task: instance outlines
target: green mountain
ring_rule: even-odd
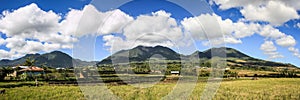
[[[49,53],[48,53],[40,55],[41,54],[28,54],[23,57],[13,60],[9,60],[5,59],[0,61],[0,65],[1,67],[6,66],[14,66],[21,65],[25,62],[27,58],[29,58],[36,61],[35,62],[34,65],[38,66],[42,66],[44,65],[50,67],[55,67],[53,68],[61,67],[66,68],[76,66],[83,66],[94,65],[97,63],[95,62],[90,62],[82,61],[78,59],[74,59],[70,56],[62,52],[58,51],[54,51]]]
[[[129,61],[132,62],[137,62],[149,60],[150,58],[159,58],[158,56],[156,57],[155,54],[157,55],[160,55],[164,58],[162,59],[171,60],[180,60],[180,54],[179,54],[172,50],[172,49],[161,46],[149,47],[142,46],[138,46],[134,48],[129,50],[122,50],[106,58],[97,64],[111,64],[112,62],[112,58],[115,63],[125,63]]]
[[[235,49],[231,48],[224,47],[216,48],[212,48],[202,52],[198,51],[195,52],[189,55],[184,55],[177,53],[171,49],[162,46],[148,47],[143,46],[139,46],[132,49],[119,51],[112,55],[99,62],[97,65],[107,64],[111,64],[113,58],[114,63],[136,62],[146,61],[153,57],[153,55],[157,54],[163,56],[165,61],[166,60],[179,60],[183,59],[187,60],[191,60],[194,58],[198,58],[204,61],[199,63],[208,62],[214,57],[221,57],[225,58],[226,56],[227,64],[228,66],[235,67],[287,67],[297,67],[293,65],[277,62],[263,60],[251,57]]]
[[[167,60],[174,61],[178,61],[182,59],[185,60],[193,60],[193,58],[199,58],[199,63],[204,63],[209,62],[214,57],[226,57],[227,65],[231,67],[265,67],[296,67],[295,65],[289,64],[264,60],[251,57],[235,49],[231,48],[222,47],[209,49],[203,52],[197,51],[189,55],[183,55],[176,52],[169,48],[161,46],[149,47],[139,46],[132,49],[119,51],[108,57],[99,62],[88,62],[77,59],[75,59],[68,55],[62,52],[58,51],[54,51],[49,53],[43,54],[28,54],[23,57],[14,60],[10,60],[4,59],[0,61],[0,67],[22,65],[28,57],[35,60],[35,65],[40,66],[45,65],[45,66],[57,68],[58,67],[64,67],[64,68],[76,66],[88,66],[98,64],[96,65],[108,64],[112,64],[112,60],[115,63],[138,62],[148,61],[150,59]]]

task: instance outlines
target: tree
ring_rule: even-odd
[[[31,66],[29,67],[34,66],[35,60],[34,60],[29,57],[27,58],[26,59],[26,60],[24,64],[22,65],[27,66]]]

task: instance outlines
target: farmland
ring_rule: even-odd
[[[282,99],[295,100],[300,98],[300,90],[299,92],[300,87],[299,82],[300,84],[300,78],[261,78],[258,80],[245,79],[229,80],[223,81],[220,86],[214,98],[212,99],[224,99],[222,100],[233,99],[245,100],[252,99]],[[24,86],[8,88],[2,88],[6,85],[16,84],[18,83],[0,83],[1,89],[5,89],[6,91],[4,94],[0,95],[0,99],[26,99],[30,100],[37,99],[80,99],[78,100],[89,98],[97,97],[101,98],[101,96],[85,95],[81,92],[80,87],[73,85],[49,85],[45,82],[44,85],[36,87],[34,86]],[[107,88],[111,90],[111,92],[119,97],[119,98],[127,100],[136,99],[142,100],[143,99],[155,99],[153,100],[159,99],[165,96],[174,89],[173,88],[176,84],[176,82],[164,82],[156,84],[152,87],[146,88],[139,88],[128,85],[116,85],[106,84]],[[205,87],[206,82],[199,81],[193,91],[189,97],[192,100],[199,99]],[[92,88],[95,86],[84,86]],[[191,83],[186,83],[184,84],[188,85]]]

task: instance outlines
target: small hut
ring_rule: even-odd
[[[33,66],[25,68],[19,70],[18,72],[21,74],[23,74],[31,76],[41,74],[45,74],[44,71],[44,69],[39,67]]]
[[[171,75],[175,76],[179,76],[180,75],[180,71],[171,71]]]

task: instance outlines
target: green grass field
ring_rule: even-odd
[[[247,100],[251,99],[260,100],[270,99],[275,100],[273,99],[288,100],[300,100],[300,78],[276,78],[262,79],[257,80],[243,80],[223,81],[216,94],[214,98],[216,100]],[[37,87],[33,86],[26,86],[11,88],[1,88],[6,90],[5,94],[0,95],[0,100],[34,100],[38,99],[63,100],[80,100],[85,99],[83,94],[78,86],[51,86],[46,85]],[[142,100],[148,99],[155,100],[159,99],[167,95],[172,90],[176,83],[159,83],[152,87],[148,88],[138,88],[127,85],[110,85],[106,86],[116,95],[120,97],[119,98],[127,100],[131,100],[135,99]],[[191,100],[198,100],[202,93],[206,84],[205,82],[198,82],[195,89],[191,94],[189,98]],[[84,95],[87,97],[91,98],[96,96],[88,95]],[[92,90],[93,86],[85,86],[91,88],[91,92],[96,92]],[[2,85],[6,83],[0,83]],[[187,82],[186,85],[190,85]],[[101,98],[101,95],[97,97]]]

